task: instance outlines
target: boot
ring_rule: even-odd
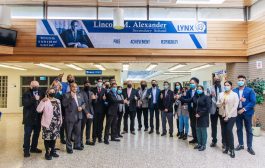
[[[183,139],[184,135],[182,131],[179,135],[179,138],[177,139]]]

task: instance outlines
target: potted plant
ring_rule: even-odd
[[[247,85],[250,87],[255,91],[256,95],[256,101],[257,105],[259,105],[263,104],[264,100],[265,86],[265,81],[264,79],[260,79],[258,78],[251,81],[248,81]],[[261,124],[259,118],[255,115],[254,114],[253,121],[253,127],[252,125],[253,135],[256,136],[260,136]]]

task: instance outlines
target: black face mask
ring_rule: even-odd
[[[38,87],[33,87],[32,90],[34,91],[38,91]]]
[[[141,85],[141,88],[144,90],[146,87],[146,85]]]
[[[156,84],[152,84],[152,87],[156,87]]]
[[[69,82],[67,83],[73,83],[75,81],[71,79],[67,81]]]
[[[132,84],[128,84],[127,87],[130,88],[132,87]]]
[[[85,91],[89,91],[90,90],[90,86],[85,86],[84,89]]]
[[[109,89],[111,87],[108,85],[106,85],[106,89]]]
[[[222,83],[219,81],[215,81],[215,85],[219,85],[218,86]]]
[[[55,96],[55,93],[49,93],[48,96],[52,98],[56,97]]]

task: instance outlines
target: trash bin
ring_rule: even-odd
[[[261,127],[252,127],[253,133],[253,135],[258,137],[259,135],[260,137],[261,131]]]

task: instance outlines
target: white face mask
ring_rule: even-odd
[[[166,90],[170,87],[167,85],[165,85],[164,88]]]

